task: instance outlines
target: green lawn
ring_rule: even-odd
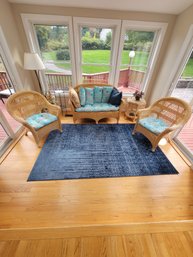
[[[183,78],[188,77],[193,77],[193,59],[189,59],[189,60],[182,75]]]
[[[83,63],[98,64],[106,64],[108,65],[110,61],[110,50],[84,50],[83,49],[82,54]],[[147,65],[148,59],[148,54],[149,53],[145,52],[136,51],[136,54],[132,61],[132,66],[137,69],[143,71],[145,71],[145,66]],[[68,70],[71,68],[70,65],[71,64],[59,62],[56,59],[56,51],[51,51],[53,52],[44,52],[43,55],[43,59],[46,60],[53,60],[56,66]],[[87,73],[90,74],[95,73],[106,72],[110,70],[110,66],[101,65],[103,66],[97,66],[83,65],[82,67],[83,73]],[[183,73],[182,77],[193,77],[193,59],[190,59]],[[121,69],[127,68],[129,64],[130,60],[129,59],[129,51],[123,51],[122,57],[121,60]]]

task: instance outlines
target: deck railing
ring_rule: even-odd
[[[0,91],[10,88],[11,88],[11,85],[9,81],[9,78],[6,72],[4,71],[0,71]]]
[[[140,86],[143,80],[144,76],[144,72],[133,70],[127,68],[120,71],[119,81],[118,83],[118,87],[129,87],[127,86],[133,87],[138,89]],[[45,73],[49,89],[52,91],[61,90],[66,91],[72,84],[72,76],[71,74],[53,73]],[[102,73],[87,74],[83,74],[83,83],[108,83],[109,76],[109,72],[100,72]]]

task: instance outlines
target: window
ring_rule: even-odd
[[[125,93],[130,94],[136,89],[145,90],[152,73],[156,58],[160,48],[167,25],[164,23],[112,20],[113,19],[102,19],[58,16],[44,15],[22,14],[22,18],[31,51],[39,52],[41,54],[46,66],[46,71],[42,73],[42,79],[48,90],[65,90],[71,85],[75,86],[76,84],[93,82],[100,83],[107,83],[112,84]],[[135,54],[133,57],[129,57],[131,50],[134,50]]]
[[[143,84],[146,72],[148,67],[148,63],[150,60],[150,54],[152,49],[153,41],[155,36],[155,32],[145,31],[127,30],[125,31],[123,49],[121,55],[121,61],[119,75],[118,86],[119,90],[125,93],[132,93],[138,90],[143,90]]]
[[[0,156],[4,153],[12,141],[21,131],[21,124],[20,124],[14,119],[10,116],[6,109],[5,104],[7,100],[8,97],[15,92],[15,88],[14,87],[18,81],[21,81],[18,78],[17,72],[15,72],[14,67],[11,62],[12,58],[8,48],[7,49],[7,44],[1,29],[0,30]]]
[[[72,85],[72,74],[71,55],[69,45],[69,31],[68,26],[60,25],[44,25],[34,24],[34,26],[41,55],[46,68],[45,73],[47,83],[50,91],[54,91],[64,89],[68,90],[68,87]]]
[[[114,39],[119,38],[119,34],[121,23],[117,20],[96,19],[88,18],[74,18],[75,43],[76,54],[77,58],[77,63],[78,83],[94,83],[112,83],[113,85],[115,70],[115,66],[117,54],[118,46],[119,41]]]
[[[112,66],[111,61],[112,38],[112,33],[113,33],[112,29],[91,27],[80,27],[81,43],[81,58],[82,62],[81,66],[82,74],[82,78],[83,82],[95,82],[108,83],[109,75]]]
[[[191,52],[188,57],[184,66],[185,67],[181,67],[181,74],[177,79],[177,81],[173,90],[171,94],[172,97],[176,97],[180,99],[184,100],[189,103],[192,108],[192,114],[189,120],[186,124],[179,132],[179,134],[176,134],[175,140],[182,148],[185,152],[189,154],[189,156],[193,157],[193,72],[192,68],[193,64],[193,48],[191,48]],[[193,44],[193,39],[192,42]]]
[[[164,23],[149,22],[129,21],[123,21],[120,39],[119,51],[117,63],[117,68],[116,72],[115,83],[120,91],[126,94],[132,94],[135,90],[145,91],[148,83],[151,77],[156,58],[159,52],[163,38],[167,25]]]

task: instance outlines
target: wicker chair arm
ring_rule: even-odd
[[[70,97],[69,100],[69,104],[71,108],[71,111],[74,112],[75,112],[75,107]]]
[[[120,112],[124,109],[125,103],[126,102],[122,99],[120,104],[119,107]]]
[[[150,108],[141,109],[137,111],[137,113],[138,119],[144,118],[150,116],[151,112],[151,108],[149,107]]]
[[[55,105],[48,103],[47,102],[47,107],[49,112],[54,115],[59,116],[61,112],[61,110],[60,106]]]

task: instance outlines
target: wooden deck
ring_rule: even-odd
[[[10,116],[6,109],[5,105],[1,100],[0,103],[0,109],[7,120],[9,124],[15,133],[17,131],[20,126],[20,124]],[[1,124],[0,129],[0,144],[4,142],[7,138],[8,136],[2,126]],[[6,98],[4,101],[6,102]]]
[[[184,127],[179,134],[177,138],[192,152],[193,155],[193,113],[190,119],[186,125]]]

